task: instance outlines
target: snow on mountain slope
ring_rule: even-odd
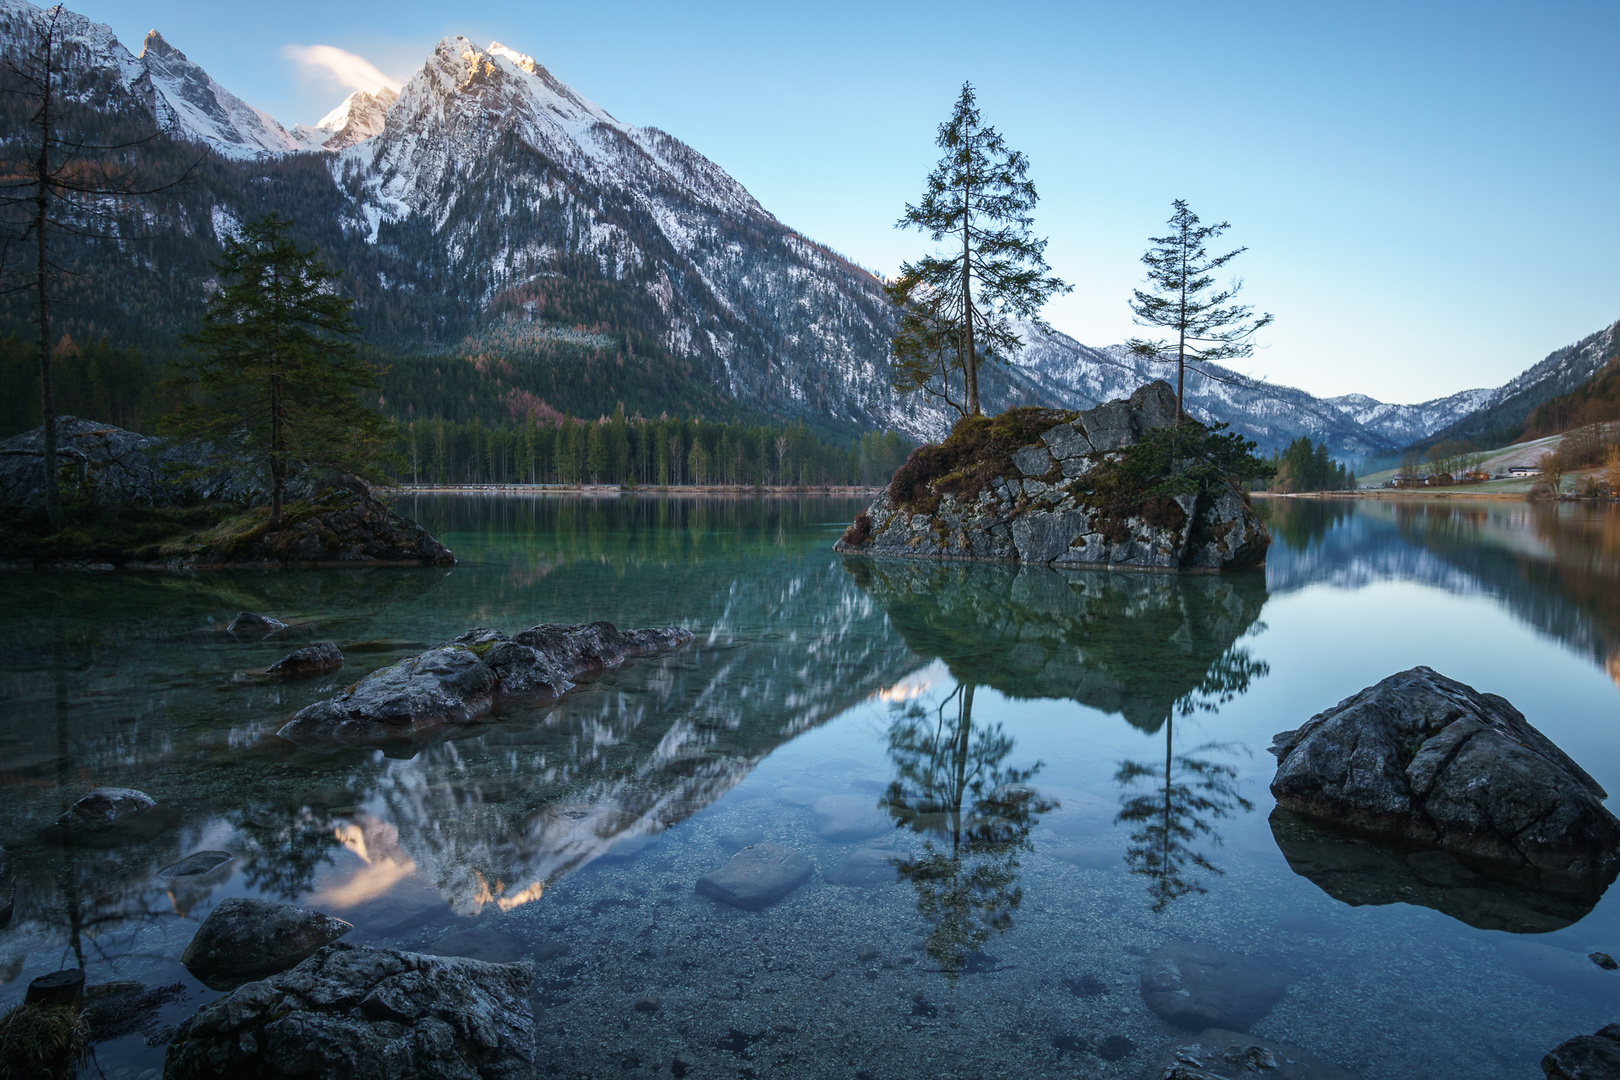
[[[1384,403],[1363,394],[1352,394],[1326,399],[1327,403],[1336,406],[1362,426],[1383,436],[1399,447],[1421,440],[1475,411],[1487,402],[1496,391],[1481,387],[1413,405]]]
[[[170,44],[154,29],[147,33],[139,59],[157,93],[157,119],[164,129],[207,144],[226,157],[245,158],[290,152],[301,148],[297,140],[272,117],[237,98]]]
[[[272,117],[236,98],[153,29],[146,37],[141,56],[135,57],[119,42],[110,28],[64,8],[43,9],[23,0],[0,0],[0,48],[27,56],[36,52],[52,17],[67,70],[63,73],[68,97],[109,109],[133,102],[146,110],[166,133],[208,145],[224,156],[240,160],[287,153],[299,148],[296,140]]]
[[[312,151],[337,151],[372,138],[383,130],[387,110],[398,98],[398,92],[387,86],[374,92],[356,91],[313,126],[295,125],[291,133],[301,149]]]

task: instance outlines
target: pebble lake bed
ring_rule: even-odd
[[[1275,805],[1272,737],[1417,664],[1508,702],[1606,791],[1620,793],[1620,511],[1592,505],[1260,499],[1273,540],[1265,567],[1219,575],[1153,574],[842,556],[831,549],[865,499],[406,495],[395,504],[457,554],[455,568],[0,574],[0,838],[15,887],[0,941],[0,1010],[46,972],[83,966],[95,1044],[79,1075],[156,1079],[184,1021],[222,996],[181,964],[202,922],[229,900],[295,903],[349,925],[321,963],[338,963],[351,946],[524,966],[489,1007],[532,1015],[536,1077],[1043,1077],[1274,1076],[1395,1080],[1538,1077],[1548,1050],[1620,1019],[1620,975],[1590,957],[1620,953],[1620,898],[1507,892],[1458,864],[1309,831]],[[627,658],[545,705],[513,701],[408,742],[303,748],[275,734],[295,715],[381,669],[483,626],[518,639],[530,627],[601,620],[623,629],[680,626],[693,640],[668,651]],[[95,787],[136,789],[155,801],[149,828],[94,843],[61,835],[57,817]],[[298,680],[258,677],[283,657],[328,641],[342,653]],[[227,630],[241,611],[272,615],[281,628]]]

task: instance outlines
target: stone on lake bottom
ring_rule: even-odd
[[[1195,1038],[1166,1048],[1158,1055],[1146,1075],[1151,1080],[1245,1080],[1250,1077],[1272,1080],[1356,1080],[1354,1075],[1288,1044],[1248,1034],[1211,1027]]]
[[[261,899],[232,897],[222,901],[205,919],[181,957],[182,964],[203,983],[213,989],[231,989],[245,982],[289,969],[353,929],[350,923],[301,907]]]
[[[158,872],[158,876],[170,879],[191,877],[205,875],[234,860],[234,856],[227,852],[216,850],[204,850],[192,854]]]
[[[895,851],[862,847],[836,866],[826,871],[823,876],[829,883],[847,886],[868,887],[894,883],[900,878],[895,864],[898,857]]]
[[[317,643],[290,653],[266,669],[266,674],[272,677],[290,680],[310,678],[338,670],[344,665],[344,655],[333,641]]]
[[[818,834],[825,840],[852,840],[877,836],[894,830],[894,819],[880,808],[875,799],[866,795],[843,794],[823,796],[814,802],[813,807]]]
[[[289,971],[247,985],[203,1007],[180,1027],[165,1059],[164,1080],[201,1080],[222,1077],[298,1076],[318,1080],[383,1077],[393,1080],[421,1080],[444,1077],[460,1080],[517,1080],[534,1075],[535,1031],[529,990],[534,976],[530,964],[496,964],[338,943],[324,948]]]
[[[285,628],[286,624],[273,617],[247,611],[240,611],[227,626],[227,631],[236,636],[257,637],[267,636]]]
[[[733,854],[746,847],[764,842],[766,838],[763,829],[756,826],[752,826],[724,831],[717,838],[718,847],[729,854]]]
[[[528,952],[522,942],[511,936],[492,929],[470,927],[451,931],[439,937],[430,948],[434,955],[462,957],[494,963],[511,963],[526,959]]]
[[[1242,1032],[1260,1019],[1283,997],[1288,983],[1274,968],[1248,956],[1192,942],[1173,941],[1157,949],[1146,958],[1140,977],[1141,994],[1150,1009],[1171,1024],[1198,1029],[1212,1026]]]
[[[799,852],[774,844],[758,844],[742,849],[720,869],[699,879],[695,888],[696,893],[746,910],[759,910],[782,899],[810,878],[814,868],[809,859]]]

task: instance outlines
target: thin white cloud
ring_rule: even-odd
[[[402,84],[386,75],[365,58],[330,45],[287,45],[283,51],[285,55],[312,70],[317,71],[346,88],[373,93],[385,87],[398,91]]]

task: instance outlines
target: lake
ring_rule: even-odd
[[[1609,507],[1461,501],[1269,500],[1275,542],[1264,572],[1179,576],[839,558],[830,548],[863,499],[415,495],[401,504],[459,555],[457,568],[286,573],[0,575],[0,838],[18,874],[14,915],[0,935],[0,1007],[10,1007],[35,975],[82,963],[91,984],[138,979],[168,1000],[98,1046],[84,1076],[157,1076],[170,1027],[215,996],[177,963],[198,922],[224,897],[259,896],[305,903],[355,924],[346,940],[533,963],[542,1073],[572,1077],[1139,1077],[1159,1048],[1187,1036],[1148,1009],[1137,984],[1146,955],[1181,940],[1246,954],[1288,990],[1251,1028],[1370,1079],[1535,1077],[1547,1049],[1616,1019],[1620,978],[1586,959],[1592,950],[1620,953],[1620,903],[1612,892],[1589,909],[1431,875],[1272,815],[1270,738],[1381,678],[1419,664],[1508,699],[1611,792],[1620,790],[1620,513]],[[688,648],[613,670],[547,710],[510,710],[410,750],[307,754],[274,734],[293,713],[375,669],[472,628],[606,620],[626,627],[678,623],[697,635]],[[136,787],[160,801],[157,835],[109,849],[58,846],[45,830],[69,803],[96,785]],[[744,843],[783,844],[815,864],[810,880],[764,911],[737,910],[694,891]],[[346,667],[308,683],[271,684],[247,674],[314,639],[339,642]],[[157,872],[200,848],[230,851],[233,862],[184,884]],[[268,640],[237,640],[224,627],[242,609],[275,615],[290,626]]]

